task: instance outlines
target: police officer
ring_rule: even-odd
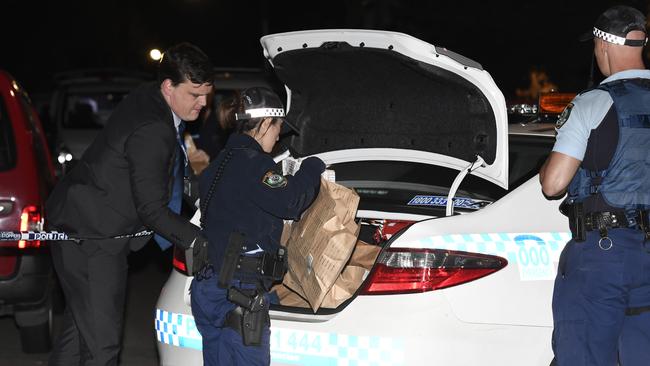
[[[270,333],[268,313],[268,289],[272,281],[267,270],[261,273],[255,264],[264,256],[264,263],[283,263],[277,254],[284,219],[297,220],[318,194],[321,174],[326,166],[319,158],[311,157],[304,160],[299,171],[293,176],[282,176],[270,154],[283,128],[284,109],[278,96],[267,88],[258,87],[245,90],[221,110],[222,120],[231,121],[234,129],[224,148],[200,177],[200,197],[203,229],[208,241],[209,264],[195,277],[191,287],[192,311],[203,340],[204,365],[268,365],[270,361]],[[257,339],[250,336],[252,330],[259,330]],[[282,279],[283,271],[275,279]]]
[[[643,46],[647,43],[645,16],[636,9],[625,6],[614,6],[600,15],[591,33],[597,65],[606,79],[595,88],[579,94],[566,108],[558,122],[557,140],[552,152],[540,171],[540,179],[545,197],[556,198],[569,191],[561,209],[568,217],[573,236],[561,255],[553,296],[553,313],[554,319],[553,348],[558,366],[603,365],[650,365],[650,245],[648,241],[647,212],[650,206],[650,71],[645,69],[642,59]]]

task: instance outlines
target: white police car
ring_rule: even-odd
[[[550,346],[552,328],[551,297],[559,254],[570,237],[567,221],[558,211],[558,201],[548,202],[542,195],[536,174],[552,146],[554,133],[552,124],[508,125],[504,97],[488,73],[472,60],[400,33],[357,30],[318,30],[270,35],[262,38],[264,53],[287,88],[289,117],[302,131],[286,141],[298,155],[319,155],[336,173],[336,182],[354,188],[361,197],[357,217],[362,224],[361,239],[383,248],[373,268],[355,295],[336,308],[320,308],[315,314],[309,309],[275,305],[271,310],[272,326],[271,349],[273,365],[549,365],[553,357]],[[175,252],[172,274],[161,292],[156,311],[155,328],[161,365],[201,365],[201,338],[192,319],[188,289],[190,284],[183,252]],[[396,223],[405,229],[387,236],[387,228]]]

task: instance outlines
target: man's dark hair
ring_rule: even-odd
[[[212,83],[214,78],[213,66],[207,55],[196,46],[187,42],[183,42],[169,48],[164,54],[158,65],[158,82],[161,83],[166,79],[170,79],[174,86],[188,80],[196,84]]]

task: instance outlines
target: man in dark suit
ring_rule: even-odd
[[[51,250],[55,268],[65,295],[67,304],[62,332],[50,357],[49,365],[116,365],[119,357],[127,271],[127,256],[130,250],[139,250],[151,239],[151,235],[128,237],[128,235],[151,229],[158,234],[156,240],[163,249],[173,244],[187,248],[195,242],[204,241],[198,228],[179,215],[184,173],[187,169],[187,156],[181,139],[184,122],[196,120],[212,87],[213,67],[207,56],[198,47],[182,42],[166,51],[158,66],[158,82],[144,85],[131,92],[116,108],[108,123],[74,168],[55,188],[46,205],[48,227],[82,239],[79,243],[69,241],[52,243]]]

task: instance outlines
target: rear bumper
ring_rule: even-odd
[[[479,324],[463,322],[456,317],[442,290],[419,294],[359,297],[337,314],[321,317],[316,317],[271,311],[271,355],[272,365],[326,365],[355,363],[359,365],[404,365],[438,363],[453,366],[476,364],[512,366],[526,365],[547,366],[553,358],[550,346],[551,327],[494,324]],[[185,296],[190,278],[175,272],[170,277],[163,289],[157,305],[155,324],[161,365],[202,365],[201,340]]]
[[[30,310],[41,307],[48,300],[50,291],[53,285],[54,274],[49,253],[45,252],[30,254],[24,254],[18,257],[17,269],[12,277],[0,280],[0,315],[12,314],[16,312]]]

